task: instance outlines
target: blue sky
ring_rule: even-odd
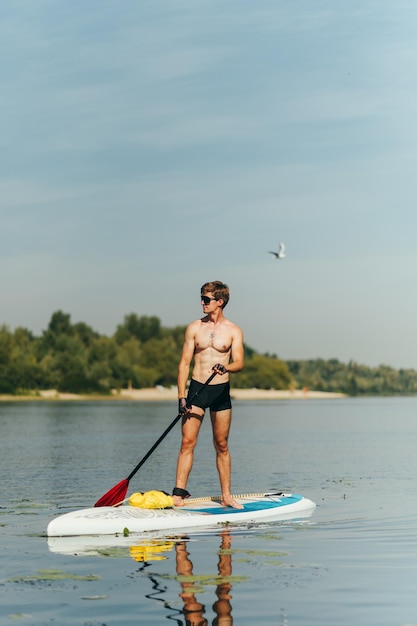
[[[166,327],[187,323],[200,316],[199,288],[207,280],[224,280],[231,288],[231,301],[224,313],[243,328],[246,342],[257,350],[287,358],[335,358],[367,364],[417,368],[415,267],[416,261],[417,53],[415,1],[341,0],[183,0],[3,0],[0,5],[1,87],[1,183],[0,276],[2,288],[0,323],[13,329],[21,325],[40,335],[57,309],[109,336],[128,313],[158,316]],[[268,252],[285,241],[287,257],[278,262]]]

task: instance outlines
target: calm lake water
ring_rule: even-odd
[[[90,506],[118,481],[127,476],[177,414],[175,403],[0,403],[0,528],[0,624],[112,626],[147,624],[246,626],[345,626],[417,626],[417,398],[383,399],[302,400],[271,402],[235,402],[231,441],[234,493],[267,491],[274,488],[303,494],[318,504],[311,518],[265,525],[143,541],[134,537],[114,539],[111,544],[84,552],[82,546],[46,540],[47,522],[57,514]],[[130,492],[172,488],[179,441],[179,427],[175,428],[131,481]],[[219,491],[208,419],[203,426],[189,489],[192,495],[217,495]]]

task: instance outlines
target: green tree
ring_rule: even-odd
[[[138,317],[137,313],[131,313],[125,316],[123,324],[118,326],[115,335],[116,340],[121,343],[132,337],[136,338],[143,343],[145,343],[151,339],[159,338],[161,335],[161,324],[159,318],[155,316],[144,316]]]
[[[71,331],[82,343],[88,349],[96,340],[100,338],[100,335],[89,326],[83,322],[79,322],[72,326]]]
[[[177,369],[179,358],[178,348],[175,341],[170,337],[166,337],[162,339],[150,339],[143,347],[140,362],[141,367],[149,367],[157,373],[157,377],[155,383],[165,386],[170,386],[176,384],[177,374]]]
[[[13,346],[13,337],[8,327],[4,325],[0,327],[0,393],[14,393],[16,385],[15,374],[11,366],[11,361]]]
[[[263,355],[255,354],[250,358],[245,360],[245,369],[233,379],[233,386],[241,388],[276,389],[288,389],[291,383],[292,378],[287,366],[283,361],[277,358],[273,358]]]

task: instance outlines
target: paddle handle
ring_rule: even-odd
[[[176,424],[183,416],[182,414],[178,414],[176,417],[166,429],[146,454],[132,471],[127,478],[127,483],[133,477],[155,450],[167,435],[174,427]],[[195,393],[189,401],[191,405],[193,400],[197,397],[199,392],[203,387],[207,386],[216,375],[216,372],[213,372],[200,389],[200,390]]]

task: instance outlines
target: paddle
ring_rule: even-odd
[[[176,417],[137,465],[128,476],[113,487],[100,498],[94,505],[94,507],[113,506],[122,502],[126,495],[129,483],[131,479],[146,461],[176,424],[183,416],[182,414],[178,414]],[[215,376],[217,372],[213,372],[200,389],[200,390],[195,393],[189,401],[190,406],[202,388],[208,385]]]

